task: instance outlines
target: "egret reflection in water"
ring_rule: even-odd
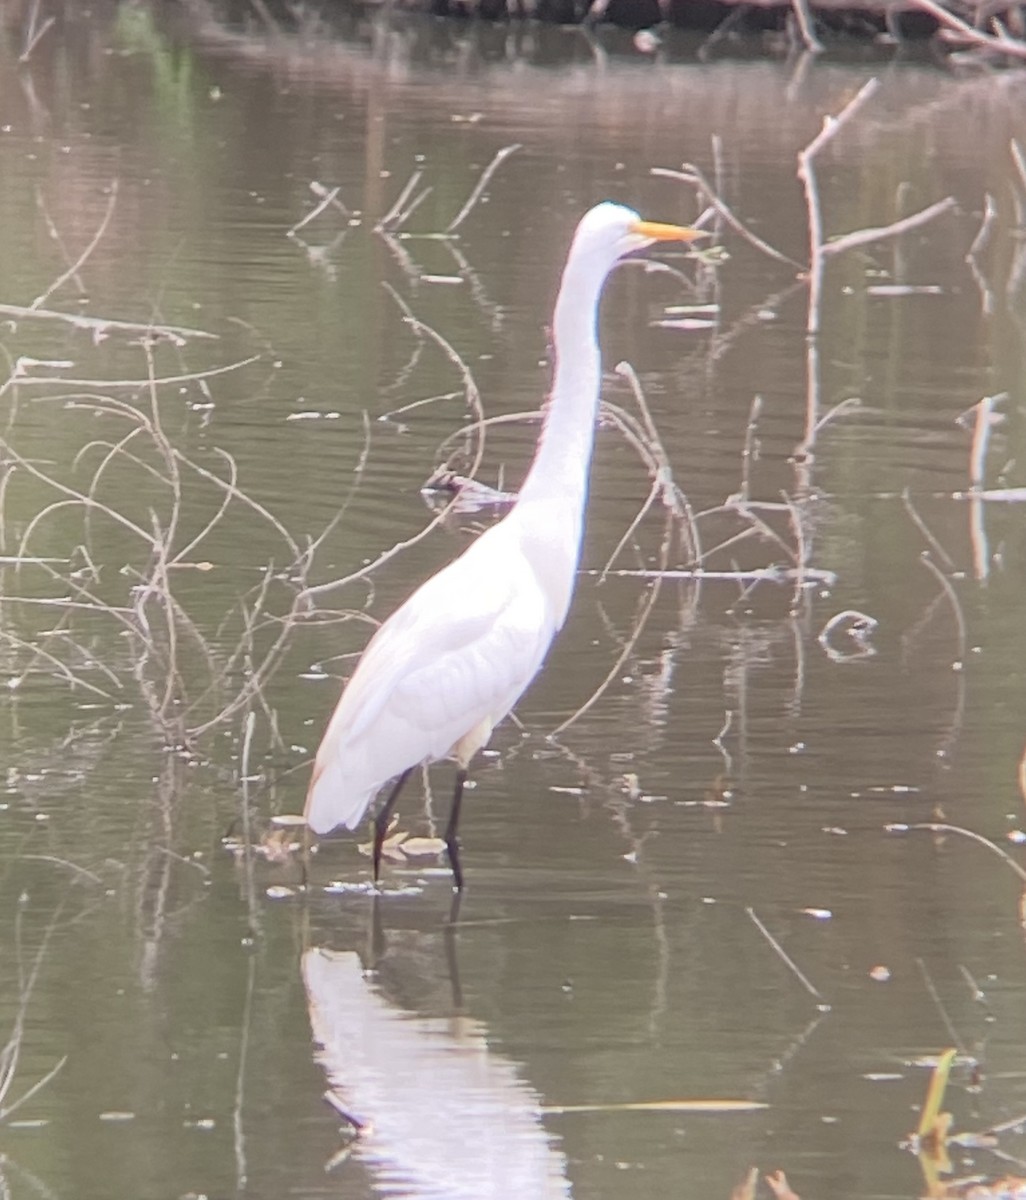
[[[314,948],[303,954],[302,968],[313,1035],[320,1048],[317,1056],[328,1077],[331,1102],[363,1126],[353,1152],[370,1173],[383,1194],[419,1200],[540,1200],[572,1196],[564,1156],[542,1124],[539,1097],[519,1076],[516,1064],[490,1049],[483,1025],[467,1017],[430,1017],[411,1014],[391,1004],[365,974],[358,954]]]

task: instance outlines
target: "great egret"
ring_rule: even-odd
[[[444,837],[456,891],[463,891],[463,878],[456,835],[469,762],[533,680],[569,610],[580,552],[601,375],[597,328],[598,303],[606,278],[619,259],[658,241],[693,241],[701,232],[686,227],[648,222],[626,207],[605,201],[588,211],[578,225],[563,273],[554,315],[555,374],[538,447],[515,504],[504,518],[480,536],[461,555],[426,581],[380,626],[368,644],[335,709],[317,753],[305,807],[305,820],[314,833],[326,834],[340,825],[355,829],[381,786],[396,780],[376,818],[373,850],[374,876],[378,878],[383,840],[399,792],[415,765],[450,757],[457,763],[454,797]]]

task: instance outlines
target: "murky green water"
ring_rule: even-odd
[[[211,9],[70,8],[19,66],[30,6],[6,5],[0,77],[0,298],[4,311],[2,625],[4,792],[0,809],[4,1177],[12,1196],[727,1197],[751,1166],[782,1170],[802,1198],[922,1194],[921,1166],[899,1143],[916,1124],[929,1073],[919,1060],[956,1045],[980,1067],[957,1066],[946,1102],[959,1132],[987,1129],[1026,1111],[1021,855],[1026,553],[1018,492],[1025,482],[1021,197],[1009,139],[1026,142],[1022,76],[952,77],[923,55],[849,63],[730,59],[671,42],[647,59],[622,34],[354,20],[341,41],[311,20],[296,33],[220,23]],[[881,89],[817,159],[825,235],[889,223],[950,194],[958,208],[900,238],[851,249],[827,266],[818,340],[805,342],[808,292],[795,269],[720,225],[724,262],[618,271],[602,310],[606,366],[633,364],[670,465],[697,519],[705,567],[729,577],[652,580],[636,572],[693,565],[657,501],[598,579],[651,490],[647,469],[609,421],[599,433],[584,564],[572,616],[543,675],[479,762],[462,825],[468,892],[453,930],[444,862],[396,859],[374,901],[359,836],[328,841],[304,868],[270,817],[299,812],[318,736],[371,624],[462,546],[483,515],[462,515],[342,587],[299,600],[299,590],[357,574],[431,520],[418,489],[443,457],[464,471],[476,448],[463,378],[451,355],[404,322],[402,305],[442,337],[474,377],[487,417],[536,410],[546,385],[546,327],[568,237],[583,210],[609,196],[669,221],[697,216],[694,189],[651,170],[698,164],[749,230],[800,264],[809,248],[795,155],[874,73]],[[489,425],[478,478],[515,487],[534,446],[534,422]],[[955,1151],[954,1175],[1021,1173],[1022,1137],[1009,1131],[993,1150]],[[400,827],[420,835],[445,814],[451,770],[434,768],[430,806],[412,788]],[[545,1110],[659,1101],[754,1101],[747,1112]],[[376,229],[416,172],[428,194],[393,237]],[[452,241],[439,238],[498,151],[516,143]],[[880,623],[864,643],[824,627],[847,609]],[[754,581],[737,573],[799,563],[806,581]],[[609,373],[606,400],[637,413],[627,382]],[[984,438],[972,405],[1001,393]],[[753,912],[818,994],[810,992],[752,919]],[[984,494],[968,500],[975,444]],[[969,265],[989,193],[995,212]],[[333,188],[337,202],[294,229]],[[367,1126],[355,1142],[338,1109]]]

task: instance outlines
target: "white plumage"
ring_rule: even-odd
[[[448,756],[462,739],[479,742],[458,758],[464,764],[511,708],[536,673],[558,626],[557,616],[534,572],[524,572],[516,525],[508,518],[473,542],[466,552],[426,582],[381,626],[369,643],[334,712],[321,745],[306,808],[307,822],[316,833],[326,833],[340,824],[355,829],[380,787],[407,767]]]
[[[421,585],[375,632],[344,691],[319,747],[306,803],[306,823],[320,835],[342,825],[355,829],[380,787],[398,776],[398,781],[376,821],[374,864],[377,879],[382,843],[392,806],[409,771],[419,763],[453,757],[459,768],[446,840],[457,890],[463,887],[455,834],[467,765],[532,681],[569,609],[578,564],[600,381],[597,314],[603,283],[618,259],[657,240],[691,241],[700,233],[685,227],[649,223],[623,206],[605,202],[590,210],[579,223],[564,270],[554,317],[555,376],[537,453],[512,510],[461,555]]]

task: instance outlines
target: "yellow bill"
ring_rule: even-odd
[[[633,227],[632,232],[640,236],[656,241],[679,241],[690,242],[702,237],[710,236],[709,232],[684,226],[640,220]]]

